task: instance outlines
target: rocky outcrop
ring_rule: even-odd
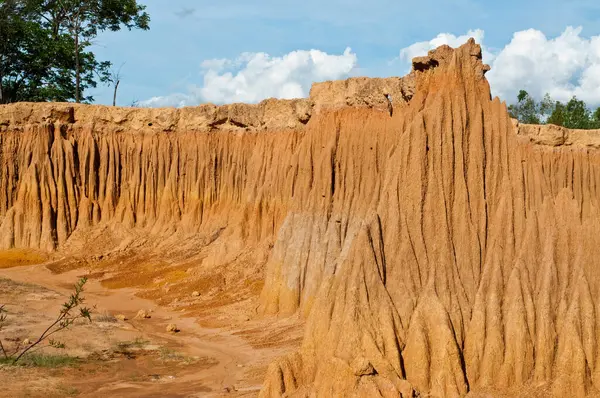
[[[0,244],[4,247],[32,247],[69,253],[96,245],[88,232],[101,230],[117,246],[123,231],[179,241],[193,235],[205,247],[222,242],[213,255],[225,263],[242,251],[263,250],[268,257],[260,313],[280,317],[298,313],[308,318],[302,349],[271,364],[260,395],[265,396],[463,396],[470,392],[575,396],[597,395],[600,384],[600,301],[600,155],[598,131],[572,131],[554,126],[523,126],[510,120],[505,104],[491,97],[479,46],[471,41],[456,50],[446,46],[414,60],[412,73],[403,78],[373,79],[356,78],[314,85],[309,99],[175,109],[134,109],[61,104],[20,104],[0,107]]]
[[[516,121],[513,121],[517,134],[526,137],[531,142],[536,144],[559,147],[560,146],[566,146],[595,149],[600,149],[600,130],[574,130],[554,125],[533,125],[521,124]]]
[[[414,75],[410,74],[402,78],[395,77],[389,78],[350,78],[345,80],[331,81],[313,84],[310,93],[310,98],[316,109],[333,109],[347,107],[367,107],[382,110],[387,110],[389,101],[395,107],[400,108],[408,103],[414,94]]]
[[[471,42],[453,51],[446,47],[414,62],[415,91],[409,103],[391,118],[384,114],[348,109],[321,118],[311,133],[313,139],[298,146],[299,159],[309,159],[316,164],[313,189],[285,218],[269,260],[261,308],[267,314],[287,315],[299,311],[308,318],[302,350],[270,365],[261,396],[416,396],[461,397],[471,391],[507,393],[512,396],[537,394],[560,396],[581,396],[598,394],[599,333],[600,223],[600,152],[597,148],[598,132],[569,131],[555,126],[514,125],[498,98],[492,101],[479,46]]]

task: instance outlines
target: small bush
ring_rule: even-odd
[[[28,358],[32,360],[45,358],[39,354],[34,355],[34,351],[47,347],[60,349],[65,348],[64,343],[55,340],[50,337],[55,334],[67,329],[76,322],[82,320],[87,320],[91,322],[91,310],[83,306],[84,300],[82,296],[83,289],[88,279],[83,277],[74,285],[74,291],[70,296],[68,301],[64,303],[56,318],[37,339],[27,343],[19,342],[12,347],[5,346],[0,338],[0,354],[4,363],[10,363],[15,364]],[[8,321],[5,305],[0,305],[0,331],[1,333]]]

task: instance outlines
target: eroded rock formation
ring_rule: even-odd
[[[513,395],[534,390],[557,396],[590,396],[598,392],[599,280],[600,252],[598,198],[600,183],[599,132],[570,131],[553,126],[520,126],[512,122],[503,103],[491,98],[479,47],[471,42],[454,51],[446,47],[414,61],[415,92],[407,106],[393,116],[349,108],[320,118],[311,143],[304,141],[298,149],[301,158],[316,159],[315,178],[318,186],[286,216],[269,260],[262,302],[265,313],[283,315],[301,311],[308,319],[302,350],[270,365],[262,396],[411,396],[416,393],[443,397],[462,396],[471,391],[510,391]]]
[[[0,245],[72,252],[90,244],[90,231],[100,231],[118,246],[124,230],[161,238],[199,236],[206,246],[219,239],[228,243],[218,254],[224,263],[245,249],[268,253],[260,311],[267,316],[286,316],[299,312],[308,319],[302,349],[270,365],[261,396],[411,396],[418,393],[434,396],[462,396],[471,391],[520,393],[533,391],[562,396],[597,395],[600,384],[600,218],[600,131],[569,131],[555,126],[523,126],[510,120],[504,103],[491,97],[479,46],[472,41],[455,50],[445,46],[414,60],[412,73],[402,78],[374,79],[358,78],[314,85],[309,99],[175,109],[134,109],[64,104],[19,104],[0,107]]]

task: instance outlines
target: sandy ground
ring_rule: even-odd
[[[110,289],[91,273],[84,293],[86,305],[95,307],[95,319],[93,323],[81,322],[57,337],[66,344],[65,353],[82,359],[76,366],[55,369],[0,367],[0,397],[55,397],[70,396],[93,397],[105,396],[124,397],[190,397],[257,396],[268,363],[276,357],[297,348],[301,340],[302,326],[300,321],[292,319],[278,321],[271,319],[247,320],[241,323],[232,321],[230,327],[207,328],[200,325],[210,323],[210,317],[201,319],[184,306],[158,305],[153,301],[139,297],[141,291],[131,288]],[[10,323],[6,330],[0,333],[0,337],[16,339],[33,338],[50,322],[70,293],[75,282],[89,271],[77,270],[54,274],[41,264],[0,269],[0,304],[7,303]],[[140,308],[149,311],[150,319],[134,319]],[[175,323],[181,332],[171,333],[166,331],[166,325]],[[218,318],[220,325],[228,325],[227,316],[220,310]],[[116,321],[110,317],[119,314],[126,315],[127,321]]]

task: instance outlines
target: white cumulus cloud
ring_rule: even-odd
[[[430,50],[442,44],[447,44],[454,47],[464,44],[469,37],[474,37],[482,47],[484,61],[492,66],[492,70],[486,75],[490,83],[493,94],[510,103],[515,102],[518,91],[524,89],[539,100],[547,93],[556,100],[567,101],[574,95],[583,100],[590,106],[600,106],[600,36],[586,38],[581,35],[582,28],[567,27],[558,37],[548,38],[541,31],[532,29],[516,32],[509,43],[502,49],[491,51],[484,43],[484,30],[470,30],[464,35],[456,36],[449,33],[442,33],[430,41],[416,43],[401,50],[399,59],[408,65],[413,57],[426,54]]]
[[[472,36],[482,46],[484,62],[491,65],[492,69],[487,75],[493,94],[510,103],[515,102],[518,91],[523,88],[536,98],[541,99],[546,92],[553,98],[564,102],[575,96],[583,100],[591,107],[600,106],[600,36],[583,37],[581,27],[567,27],[559,36],[549,38],[540,31],[532,29],[516,32],[508,44],[501,48],[493,49],[485,45],[485,32],[480,29],[470,30],[464,35],[441,33],[430,40],[415,43],[402,49],[396,59],[403,65],[398,71],[397,76],[408,72],[411,59],[444,44],[454,47],[461,46]],[[357,55],[349,47],[341,54],[329,54],[319,50],[297,50],[281,56],[274,56],[264,53],[244,53],[234,59],[209,59],[201,63],[202,81],[198,84],[190,84],[184,92],[150,98],[141,102],[141,106],[187,106],[206,102],[221,103],[241,102],[254,103],[269,97],[282,98],[306,97],[313,82],[346,78],[357,71]]]
[[[537,98],[541,98],[546,93],[556,100],[567,101],[574,95],[583,100],[590,105],[600,105],[600,35],[588,39],[581,36],[582,28],[567,27],[561,35],[555,38],[547,38],[542,32],[531,29],[515,33],[511,41],[497,56],[488,75],[494,94],[512,103],[519,89],[524,89]]]
[[[205,102],[211,102],[219,104],[237,102],[255,103],[271,97],[288,99],[306,97],[313,82],[345,78],[357,66],[357,56],[349,47],[341,55],[328,54],[319,50],[300,50],[291,52],[278,58],[265,53],[244,53],[235,59],[213,59],[202,62],[203,85],[189,85],[186,93],[178,93],[160,97],[154,97],[140,103],[140,105],[153,107],[194,105]]]
[[[483,30],[479,29],[475,30],[470,30],[464,35],[457,36],[450,33],[441,33],[433,39],[426,41],[418,42],[404,48],[400,52],[399,59],[405,63],[409,64],[414,57],[426,55],[428,51],[436,48],[442,45],[448,45],[451,47],[457,47],[465,43],[470,38],[474,38],[482,47],[484,62],[490,63],[494,57],[492,53],[488,52],[486,47],[483,44],[485,34]]]

